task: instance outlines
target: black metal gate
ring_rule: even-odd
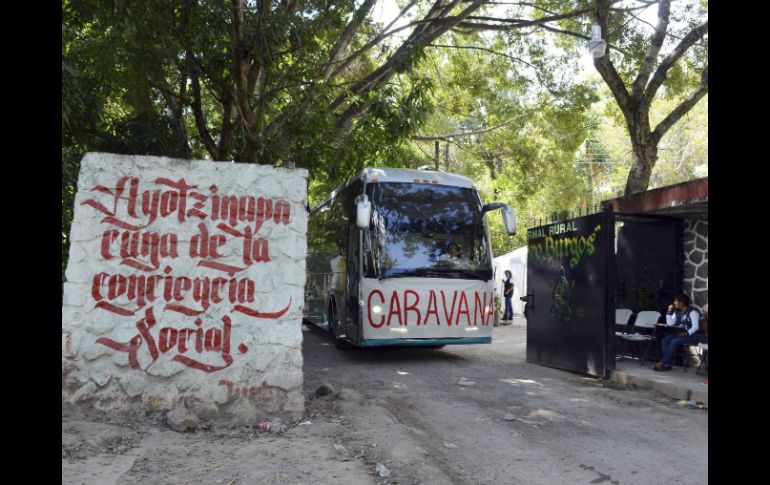
[[[614,368],[614,311],[615,307],[614,218],[610,211],[600,213],[550,224],[528,230],[527,316],[527,361],[543,365],[601,377],[608,377],[608,371]]]
[[[617,289],[616,295],[618,308],[629,308],[635,313],[646,310],[653,310],[664,313],[678,291],[681,291],[680,284],[682,280],[683,260],[680,219],[662,216],[642,216],[615,214],[616,241]]]

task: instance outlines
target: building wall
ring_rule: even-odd
[[[708,218],[690,218],[684,220],[684,251],[685,255],[684,284],[685,292],[690,295],[696,305],[701,308],[708,303]]]
[[[304,296],[307,218],[306,203],[307,172],[260,165],[90,153],[81,162],[62,310],[62,403],[82,404],[109,411],[161,411],[183,406],[203,419],[250,424],[266,417],[301,415],[304,410],[301,319]]]

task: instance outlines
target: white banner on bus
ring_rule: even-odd
[[[494,288],[492,282],[469,280],[429,278],[396,278],[387,280],[364,279],[362,284],[363,308],[363,339],[422,338],[450,338],[491,337],[494,320]]]

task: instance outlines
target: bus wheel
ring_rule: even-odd
[[[340,324],[335,304],[331,303],[329,311],[329,330],[333,337],[335,346],[336,348],[341,350],[345,349],[345,343],[339,336],[339,326]]]

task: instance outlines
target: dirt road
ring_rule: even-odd
[[[525,363],[526,328],[523,324],[496,328],[492,345],[448,346],[440,350],[406,349],[337,351],[325,333],[313,327],[304,333],[305,376],[307,389],[322,381],[359,392],[361,405],[350,405],[346,410],[357,430],[347,434],[348,443],[354,446],[376,441],[380,449],[378,459],[387,461],[400,483],[514,484],[639,483],[707,483],[707,451],[708,411],[675,408],[671,399],[640,390],[625,389],[596,379]]]
[[[162,415],[129,418],[62,409],[62,484],[71,484],[338,484],[592,484],[707,483],[708,411],[676,408],[672,400],[646,391],[625,389],[594,379],[525,363],[525,326],[496,327],[492,345],[448,346],[442,349],[377,349],[338,351],[327,334],[314,327],[303,327],[308,426],[291,425],[283,434],[259,432],[253,427],[220,427],[211,423],[195,433],[177,433],[168,428]],[[317,398],[312,392],[322,383],[332,384],[337,393]],[[391,474],[381,478],[374,468],[382,463]]]

